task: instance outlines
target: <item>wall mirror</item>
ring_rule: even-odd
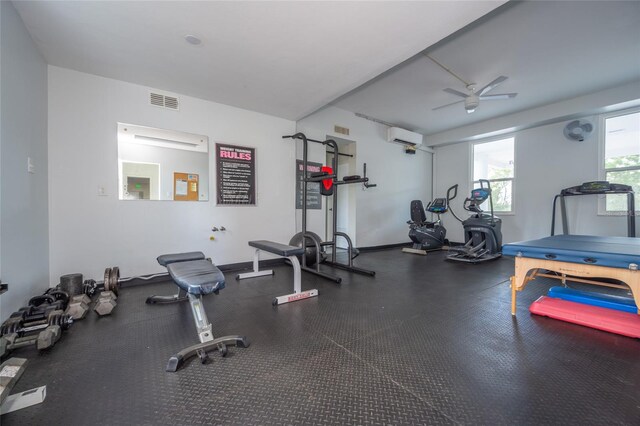
[[[209,145],[207,136],[122,123],[118,123],[118,158],[119,200],[162,200],[185,201],[208,201],[209,179]]]

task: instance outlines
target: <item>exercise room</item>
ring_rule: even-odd
[[[640,1],[17,1],[1,0],[0,5],[0,421],[2,425],[111,425],[274,424],[639,425],[640,421],[640,229]]]

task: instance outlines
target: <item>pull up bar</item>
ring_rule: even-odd
[[[304,134],[300,133],[297,133],[293,135],[286,135],[281,137],[284,139],[288,138],[305,140],[310,142],[319,143],[325,145],[327,145],[330,140],[322,141],[309,138],[307,138]]]

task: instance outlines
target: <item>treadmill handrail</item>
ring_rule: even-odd
[[[570,196],[595,195],[620,194],[627,194],[627,221],[628,229],[627,231],[628,237],[636,237],[635,226],[635,197],[633,187],[621,184],[610,184],[618,186],[618,189],[613,189],[583,192],[579,190],[580,186],[576,186],[563,189],[560,193],[554,196],[552,211],[551,236],[555,235],[555,226],[556,208],[557,200],[561,198],[561,215],[563,227],[563,234],[569,234],[564,198]],[[630,189],[622,189],[622,187],[627,187]]]

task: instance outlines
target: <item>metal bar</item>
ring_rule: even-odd
[[[332,241],[331,239],[333,250],[332,248],[331,258],[334,263],[336,260],[336,251],[337,243],[336,239],[337,225],[337,218],[338,188],[335,184],[335,181],[338,181],[338,170],[337,155],[333,155],[332,162],[332,170],[336,177],[335,178],[333,190],[332,217]],[[331,139],[326,141],[326,144],[332,147],[335,153],[339,153],[339,149],[336,141]]]
[[[293,267],[294,273],[294,293],[300,293],[301,291],[301,267],[299,262],[297,258],[297,256],[287,256],[290,261]]]
[[[348,157],[352,157],[350,158],[354,157],[354,156],[350,154],[346,154],[338,152],[338,155],[341,156]],[[336,154],[332,151],[326,151],[326,153],[331,154]]]
[[[259,259],[260,249],[256,249],[254,254],[253,263],[253,271],[255,272],[259,272]]]
[[[568,226],[568,222],[566,209],[566,205],[564,196],[561,195],[560,199],[561,209],[561,214],[563,229],[563,234],[569,234]]]
[[[359,179],[350,180],[346,181],[342,180],[334,181],[333,184],[336,185],[340,185],[358,183],[365,183],[369,181],[369,179],[367,178],[361,178]]]
[[[560,194],[559,194],[554,197],[554,199],[552,205],[552,213],[551,230],[550,234],[551,236],[555,235],[555,224],[556,210],[556,206],[557,200],[560,196]]]
[[[211,325],[208,320],[206,313],[202,305],[200,297],[190,293],[189,292],[188,296],[199,338],[201,343],[205,343],[214,339],[213,337]]]
[[[342,279],[343,278],[333,275],[314,269],[305,266],[301,266],[301,270],[314,274],[326,279],[331,280],[337,283],[341,283]],[[324,263],[328,263],[330,262],[326,262]]]
[[[322,141],[314,139],[308,138],[302,133],[300,133],[300,132],[293,135],[290,135],[282,136],[283,139],[288,138],[305,140],[309,142],[319,143],[324,145],[326,141]]]
[[[342,237],[346,240],[347,244],[348,265],[349,267],[353,267],[353,261],[352,257],[353,251],[353,246],[352,242],[350,238],[346,233],[340,232],[336,232],[335,234],[337,238],[338,236]],[[334,250],[337,254],[337,245],[334,249]]]
[[[306,221],[307,217],[307,181],[306,183],[307,176],[308,154],[307,150],[308,140],[304,134],[299,133],[294,136],[300,135],[303,143],[303,176],[304,178],[302,183],[303,187],[302,210],[301,209],[302,219],[302,247],[303,251],[302,260],[302,266],[306,266],[306,239],[307,225]]]
[[[375,271],[368,270],[352,266],[347,265],[337,262],[324,261],[326,262],[324,263],[333,267],[353,272],[371,276],[375,276]]]
[[[305,178],[304,181],[305,183],[312,182],[322,182],[323,180],[330,179],[335,179],[338,177],[334,174],[326,175],[314,177]]]

